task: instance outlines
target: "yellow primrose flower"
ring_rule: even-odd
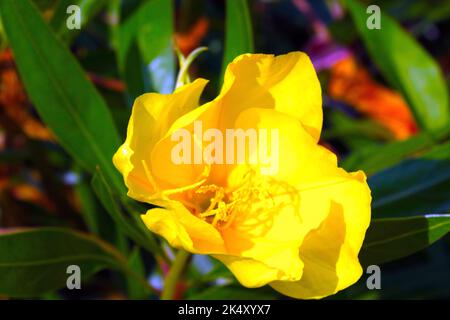
[[[336,155],[318,144],[322,125],[321,88],[314,69],[306,54],[299,52],[293,52],[285,55],[245,54],[236,58],[227,68],[222,89],[218,97],[198,107],[198,100],[207,81],[202,78],[176,89],[174,93],[168,95],[148,93],[137,98],[134,104],[125,142],[113,157],[114,164],[122,174],[131,198],[160,206],[149,210],[142,218],[148,228],[163,237],[173,246],[194,253],[211,255],[224,263],[245,287],[259,287],[267,284],[283,294],[297,298],[318,298],[330,295],[355,283],[363,273],[357,257],[370,221],[370,192],[363,172],[349,173],[337,166]],[[261,136],[245,149],[244,160],[230,161],[229,152],[240,152],[237,131],[247,133],[244,137],[249,142],[253,131]],[[184,140],[186,131],[193,137],[191,141]],[[186,142],[183,150],[181,142]]]

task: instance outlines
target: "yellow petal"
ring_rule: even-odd
[[[236,127],[236,122],[242,113],[251,108],[262,108],[273,111],[293,120],[298,120],[306,134],[312,137],[311,141],[315,144],[319,138],[322,125],[321,88],[314,69],[310,60],[306,54],[299,52],[293,52],[288,54],[278,56],[259,54],[247,54],[237,57],[228,67],[225,74],[224,84],[220,94],[216,99],[186,114],[176,121],[168,131],[164,139],[159,142],[154,151],[154,167],[150,170],[160,175],[159,179],[163,180],[173,187],[191,184],[196,182],[196,178],[205,168],[201,166],[192,166],[174,165],[170,160],[170,151],[177,144],[170,140],[170,136],[175,130],[183,128],[192,133],[194,120],[201,121],[204,131],[211,128],[218,129],[225,133],[225,130]],[[211,169],[211,181],[216,184],[222,184],[233,166],[225,165],[213,165]]]
[[[304,188],[301,192],[301,204],[300,209],[304,224],[310,227],[317,226],[306,237],[300,249],[300,257],[304,264],[303,277],[297,282],[277,281],[269,284],[276,290],[286,295],[297,298],[319,298],[333,294],[353,284],[360,278],[362,270],[358,260],[358,254],[364,239],[365,233],[370,221],[370,191],[365,181],[365,175],[361,172],[347,175],[347,179],[339,182],[319,184],[310,188]],[[325,216],[324,221],[320,218]]]
[[[233,273],[236,278],[243,286],[251,288],[255,288],[260,287],[276,279],[282,278],[284,276],[283,272],[277,269],[268,266],[262,262],[249,258],[245,258],[236,256],[226,255],[214,255],[215,258],[219,260],[226,265],[229,270]]]
[[[281,181],[256,174],[249,178],[247,165],[237,166],[231,175],[231,187],[241,186],[236,191],[239,197],[232,196],[235,202],[229,224],[221,230],[227,252],[231,257],[224,257],[220,258],[235,275],[243,285],[253,287],[264,285],[271,281],[278,280],[294,281],[300,279],[302,274],[303,264],[298,254],[298,249],[309,229],[304,227],[299,209],[300,198],[296,189]],[[241,265],[247,268],[251,266],[255,268],[260,272],[247,272],[239,269]]]
[[[262,212],[255,212],[255,217],[240,217],[243,221],[237,222],[232,226],[222,231],[222,234],[228,254],[246,260],[245,265],[249,265],[255,262],[258,264],[257,268],[261,269],[264,265],[266,272],[260,272],[255,274],[247,273],[243,270],[239,271],[237,265],[237,258],[232,260],[234,265],[229,265],[226,259],[220,259],[236,274],[243,273],[238,278],[243,285],[252,287],[261,286],[267,284],[268,282],[281,279],[291,281],[300,279],[302,274],[303,264],[298,255],[298,249],[305,234],[304,229],[302,228],[298,218],[298,213],[293,211],[297,209],[287,207],[276,213],[272,212],[264,213]],[[244,278],[247,274],[248,279]],[[261,217],[257,217],[258,213]]]
[[[152,195],[156,192],[158,182],[151,171],[151,162],[150,164],[151,153],[156,142],[167,133],[170,127],[177,119],[191,110],[197,107],[199,98],[203,89],[207,82],[205,79],[199,79],[185,86],[179,88],[172,94],[167,95],[152,93],[145,94],[137,98],[133,106],[132,113],[128,126],[126,140],[113,157],[113,161],[117,169],[122,173],[125,183],[129,190],[128,195],[137,200],[148,202]]]
[[[336,156],[328,150],[318,145],[298,120],[278,111],[259,108],[249,108],[241,113],[237,119],[235,126],[244,129],[251,128],[271,130],[275,129],[279,131],[278,149],[279,157],[278,172],[272,174],[274,181],[286,182],[286,186],[272,192],[271,197],[275,198],[279,194],[295,194],[292,189],[298,191],[298,197],[296,206],[294,199],[286,199],[292,206],[298,214],[299,224],[292,219],[283,219],[283,209],[280,215],[272,214],[275,225],[280,222],[280,227],[277,232],[282,237],[297,233],[298,239],[303,239],[307,232],[318,228],[329,216],[333,203],[342,206],[346,221],[341,229],[336,222],[336,229],[328,232],[331,238],[338,237],[341,233],[345,233],[346,241],[342,247],[342,255],[339,261],[345,265],[339,272],[340,279],[339,286],[333,289],[339,290],[358,278],[360,269],[357,256],[370,220],[370,192],[365,181],[364,173],[349,174],[337,166]],[[242,229],[228,239],[235,239],[238,246],[245,242],[243,238],[252,239],[254,247],[243,255],[267,263],[267,257],[258,256],[258,248],[262,248],[268,256],[274,252],[270,247],[266,248],[257,242],[258,237],[252,228],[252,233],[248,235]],[[280,270],[289,270],[286,266],[294,263],[299,264],[294,258],[284,256],[285,266],[280,262],[276,265],[270,265]],[[322,249],[313,247],[310,251],[312,256],[322,257],[329,259]],[[240,185],[231,173],[228,177],[228,185]],[[304,263],[309,263],[308,256],[303,256],[300,249],[300,261]],[[308,248],[315,244],[305,240],[301,247]],[[296,282],[282,281],[283,285],[288,285]],[[328,254],[339,254],[339,246],[337,253],[331,250]],[[229,248],[227,239],[224,232],[225,242]],[[272,239],[269,235],[265,235],[266,239]],[[278,246],[279,251],[284,247]],[[320,245],[320,239],[316,242]]]
[[[277,56],[261,54],[245,54],[237,57],[228,66],[225,73],[224,82],[220,97],[222,101],[223,108],[221,120],[222,127],[232,124],[240,112],[248,108],[267,108],[274,109],[299,120],[316,141],[319,139],[322,125],[322,111],[321,88],[314,68],[308,56],[301,52],[292,52],[287,54]]]
[[[181,203],[174,201],[169,201],[166,208],[157,208],[148,210],[146,214],[141,216],[146,226],[153,232],[160,235],[168,241],[170,245],[176,248],[182,248],[192,253],[207,254],[220,254],[224,252],[224,244],[220,233],[210,224],[192,215]]]
[[[279,111],[260,108],[249,108],[241,113],[235,122],[234,127],[246,130],[252,128],[259,130],[265,130],[270,136],[273,131],[278,133],[275,143],[276,148],[272,148],[272,142],[264,144],[259,143],[255,152],[259,162],[258,170],[262,174],[267,174],[263,169],[273,168],[277,170],[268,170],[272,176],[279,180],[288,182],[292,185],[296,185],[300,183],[309,183],[324,179],[331,176],[337,176],[346,172],[337,167],[337,160],[335,155],[325,148],[317,144],[315,140],[305,129],[300,121]],[[268,150],[261,153],[270,155],[265,158],[260,157],[260,149],[268,148]],[[264,164],[261,160],[267,161],[268,164]]]

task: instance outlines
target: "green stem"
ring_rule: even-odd
[[[178,75],[176,84],[175,88],[178,88],[189,82],[190,82],[188,78],[188,70],[193,61],[197,58],[199,54],[209,49],[206,48],[208,47],[199,47],[191,52],[188,57],[184,58],[180,52],[178,52],[178,56],[180,65],[180,69]]]
[[[181,249],[177,253],[174,260],[170,270],[165,279],[163,291],[161,295],[161,300],[170,300],[174,298],[174,296],[179,277],[180,277],[188,260],[191,254]]]

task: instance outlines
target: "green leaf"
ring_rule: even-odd
[[[372,215],[378,217],[397,216],[420,212],[432,212],[447,211],[450,207],[450,200],[446,191],[450,181],[450,142],[435,147],[420,157],[407,160],[395,166],[380,172],[367,180],[372,191],[373,202],[372,203]]]
[[[391,217],[410,216],[422,212],[450,212],[450,199],[448,196],[448,190],[450,190],[450,179],[447,178],[441,182],[436,181],[429,186],[425,186],[423,190],[414,193],[409,196],[399,198],[394,200],[376,204],[372,211],[373,217]],[[433,174],[436,175],[435,171]]]
[[[107,176],[119,187],[123,184],[112,164],[112,157],[119,144],[119,137],[111,115],[104,101],[86,76],[76,60],[55,36],[42,19],[36,8],[27,0],[20,1],[8,0],[1,0],[0,5],[0,10],[5,29],[13,49],[20,74],[26,88],[27,92],[42,118],[55,134],[62,145],[83,168],[93,172],[97,165],[101,166]]]
[[[92,191],[89,184],[84,181],[81,181],[74,186],[74,191],[76,195],[79,200],[81,209],[81,213],[84,221],[90,232],[94,234],[99,236],[101,233],[101,217],[99,207],[97,204],[95,196]]]
[[[54,31],[60,39],[67,43],[71,41],[79,32],[77,29],[71,30],[67,28],[66,22],[70,14],[67,13],[67,8],[72,5],[76,5],[80,7],[81,15],[80,27],[82,28],[87,25],[90,20],[107,4],[108,0],[59,0],[57,4],[52,17],[50,21],[50,25]]]
[[[416,119],[423,129],[431,132],[437,136],[448,133],[450,128],[450,118],[448,106],[448,92],[443,75],[436,62],[413,37],[406,32],[395,20],[385,14],[381,14],[381,29],[368,29],[366,23],[369,16],[366,12],[366,8],[353,0],[347,0],[346,3],[358,30],[372,59],[377,65],[384,76],[394,87],[402,93],[411,107]]]
[[[55,5],[55,3],[59,0],[32,0],[32,1],[41,12],[46,12],[44,11],[51,10]]]
[[[359,256],[361,263],[365,266],[382,263],[398,259],[409,255],[425,248],[447,234],[450,230],[450,215],[428,215],[400,218],[376,219],[372,221],[366,235],[364,243]]]
[[[254,49],[252,25],[247,0],[226,0],[225,43],[222,71],[222,78],[228,64],[237,56],[244,53],[253,53]]]
[[[202,275],[199,279],[201,283],[213,282],[218,279],[223,279],[231,283],[237,283],[236,279],[229,269],[222,263],[217,261],[218,260],[213,259],[212,262],[214,266],[212,270],[206,274]]]
[[[434,22],[434,23],[450,18],[450,2],[440,2],[438,7],[435,2],[430,1],[409,2],[408,6],[404,6],[400,3],[398,3],[395,9],[400,9],[403,17],[408,20],[419,20],[427,22]],[[401,9],[407,9],[405,10]]]
[[[69,276],[66,272],[69,265],[78,265],[81,270],[81,277],[85,278],[104,268],[108,268],[126,270],[126,259],[112,247],[96,238],[67,229],[51,228],[39,228],[16,232],[0,234],[0,294],[12,297],[34,297],[64,287]]]
[[[137,274],[141,277],[145,279],[146,275],[145,272],[145,268],[142,259],[140,251],[138,247],[135,247],[128,258],[128,264],[130,268]],[[148,297],[148,290],[141,285],[143,284],[138,281],[133,280],[135,279],[128,279],[127,286],[128,298],[133,300],[140,299],[144,299]]]
[[[126,20],[125,20],[116,33],[117,38],[116,41],[118,54],[119,68],[124,75],[133,98],[145,92],[145,82],[148,78],[152,90],[162,93],[169,93],[173,91],[175,80],[175,55],[173,49],[173,5],[171,0],[147,0]],[[137,79],[142,78],[139,83]]]
[[[78,198],[80,203],[82,216],[90,232],[94,234],[103,240],[113,245],[126,256],[128,253],[128,247],[127,240],[122,232],[120,232],[119,227],[102,206],[97,199],[91,184],[83,179],[74,186],[74,191]]]
[[[351,171],[358,170],[363,170],[366,174],[370,175],[394,165],[408,158],[412,154],[426,150],[433,146],[436,142],[426,133],[421,133],[403,141],[396,141],[391,143],[378,145],[372,145],[354,152],[342,161],[340,165],[347,170]]]
[[[121,205],[119,201],[120,197],[116,194],[107,182],[100,169],[94,176],[92,183],[95,192],[100,201],[120,230],[129,237],[144,248],[156,254],[161,254],[161,250],[152,234],[145,227],[142,221],[139,217],[136,219],[131,219],[123,214],[121,209]]]
[[[347,139],[354,137],[360,138],[364,137],[365,138],[375,139],[392,140],[392,134],[379,124],[369,119],[354,119],[345,115],[343,112],[336,111],[329,113],[330,121],[333,125],[333,127],[322,130],[321,139],[326,140],[340,138],[344,140],[344,143],[347,143]]]

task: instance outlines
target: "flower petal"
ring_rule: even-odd
[[[244,286],[250,288],[255,288],[263,286],[268,283],[269,283],[275,279],[279,279],[284,276],[283,272],[276,268],[268,266],[262,262],[249,258],[227,255],[214,255],[214,257],[222,262],[234,275],[239,282]]]
[[[228,66],[225,73],[224,82],[220,97],[222,101],[222,122],[232,124],[240,112],[251,107],[274,109],[299,120],[316,141],[319,139],[322,125],[322,109],[321,88],[314,68],[308,56],[301,52],[293,52],[277,56],[262,54],[245,54],[237,57]]]
[[[315,142],[314,138],[309,135],[298,120],[275,110],[271,110],[260,108],[249,108],[241,113],[236,122],[236,127],[245,129],[252,128],[271,130],[276,128],[279,132],[278,147],[271,152],[279,152],[278,163],[279,170],[271,174],[275,181],[285,182],[288,187],[282,188],[270,196],[275,197],[277,193],[290,194],[289,189],[294,189],[298,191],[298,203],[295,207],[301,223],[297,224],[290,220],[283,220],[274,214],[273,220],[280,224],[279,235],[288,235],[291,226],[301,240],[309,232],[318,228],[329,216],[334,209],[334,204],[342,206],[345,222],[341,230],[336,222],[336,231],[327,231],[331,237],[338,237],[341,231],[347,236],[343,245],[341,261],[347,265],[337,271],[342,272],[338,290],[359,277],[359,264],[357,256],[370,220],[370,192],[365,181],[365,177],[362,172],[349,174],[337,166],[336,156],[331,152]],[[331,260],[320,247],[321,240],[317,237],[318,247],[314,247],[315,243],[307,240],[302,244],[302,248],[310,248],[311,256],[323,256],[325,260]],[[247,239],[253,239],[254,250],[259,247],[255,235],[251,234]],[[303,257],[300,249],[300,260],[310,264],[310,260],[307,255]],[[234,175],[229,175],[228,181],[229,185],[238,185],[233,179]],[[338,254],[341,246],[336,249],[337,253],[330,249],[329,255]],[[241,230],[238,234],[243,238],[246,234]],[[242,239],[238,239],[237,244],[245,243]],[[264,261],[255,254],[254,259]],[[285,261],[296,261],[292,257]],[[265,147],[258,144],[258,149]],[[286,200],[292,204],[294,200]],[[291,282],[283,281],[286,285]],[[225,243],[229,246],[225,236]],[[277,265],[283,270],[281,264]]]
[[[166,134],[170,127],[177,119],[191,110],[197,107],[199,98],[203,89],[207,82],[205,79],[199,79],[185,86],[179,88],[172,94],[167,95],[152,93],[145,94],[137,98],[133,106],[132,113],[128,126],[126,140],[113,157],[113,161],[116,167],[123,175],[125,183],[129,190],[128,196],[140,201],[149,201],[149,197],[155,193],[155,185],[157,182],[148,169],[151,168],[150,161],[151,153],[155,144],[160,138]]]
[[[158,234],[167,240],[172,247],[181,248],[193,253],[206,254],[219,254],[224,252],[224,244],[220,233],[210,224],[200,219],[193,215],[180,203],[176,201],[169,201],[166,208],[157,208],[148,210],[146,214],[141,216],[146,226],[153,232]]]
[[[370,221],[370,191],[365,181],[365,175],[361,172],[349,174],[347,179],[339,183],[325,184],[321,187],[305,189],[301,192],[301,210],[304,224],[310,227],[317,225],[306,237],[300,249],[300,257],[304,264],[303,277],[298,281],[293,282],[277,281],[269,284],[276,290],[286,295],[297,298],[319,298],[333,294],[353,284],[360,278],[362,271],[358,258],[358,254],[363,242],[366,230]],[[320,218],[325,214],[326,218],[319,224]]]
[[[303,264],[297,252],[301,242],[301,239],[285,240],[280,239],[281,234],[275,235],[275,231],[271,231],[264,237],[253,238],[250,234],[230,228],[227,231],[222,233],[225,243],[227,255],[223,255],[217,258],[223,262],[243,285],[247,287],[259,287],[276,280],[296,281],[302,277]],[[301,238],[301,230],[298,230],[299,238]],[[277,224],[281,226],[281,222],[277,221]],[[258,270],[253,272],[251,269]],[[278,230],[278,227],[273,228]]]
[[[271,281],[280,280],[294,281],[300,279],[302,274],[303,264],[298,254],[298,249],[309,229],[304,228],[299,210],[299,200],[297,190],[283,182],[255,174],[255,177],[248,178],[248,167],[242,165],[235,168],[230,178],[232,186],[239,186],[234,193],[238,192],[238,196],[234,198],[233,213],[226,227],[221,229],[221,233],[224,240],[227,253],[235,257],[228,259],[220,258],[233,271],[242,284],[253,287],[264,285]],[[261,269],[265,266],[264,272],[252,273],[247,273],[243,270],[238,270],[239,264],[247,265],[257,263],[256,269]],[[246,262],[238,262],[240,256]]]
[[[318,181],[331,176],[338,176],[346,171],[337,167],[337,158],[332,152],[317,144],[315,140],[305,129],[300,121],[279,111],[260,108],[249,108],[241,113],[234,124],[234,128],[250,129],[254,129],[258,130],[258,141],[257,148],[254,149],[255,157],[258,161],[258,169],[261,174],[268,174],[274,176],[277,180],[285,181],[293,185]],[[269,143],[261,143],[262,131],[265,131],[270,137],[275,131],[277,134],[272,142],[271,138]]]

